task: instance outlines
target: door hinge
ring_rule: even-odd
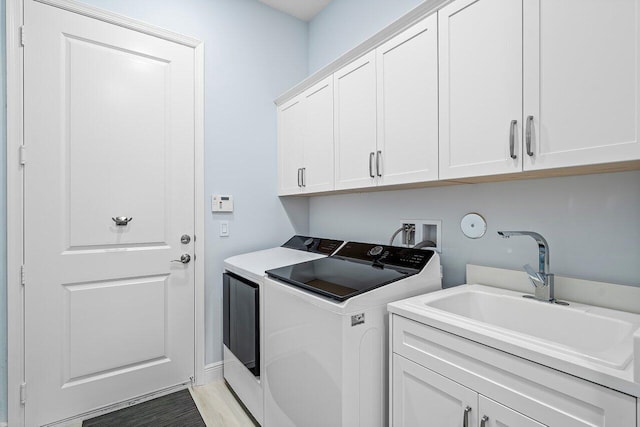
[[[24,286],[26,284],[25,273],[25,266],[23,265],[21,265],[20,276],[20,281],[22,286]]]
[[[23,48],[25,45],[25,28],[24,26],[20,26],[20,44]]]
[[[26,163],[26,147],[23,145],[21,145],[19,149],[19,159],[20,165],[23,165],[23,167]]]
[[[20,384],[20,403],[21,405],[25,405],[26,403],[26,382],[24,382]]]

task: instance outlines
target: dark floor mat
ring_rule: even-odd
[[[193,400],[189,391],[185,389],[180,391],[94,418],[83,421],[82,426],[87,427],[166,427],[207,427],[204,422]]]

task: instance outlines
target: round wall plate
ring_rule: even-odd
[[[477,239],[481,237],[485,234],[487,226],[485,219],[479,214],[475,213],[469,213],[463,217],[461,221],[461,229],[465,236],[472,239]]]

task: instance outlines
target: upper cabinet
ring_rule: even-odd
[[[376,168],[376,75],[375,52],[371,52],[343,68],[334,74],[335,140],[335,189],[349,189],[367,187],[375,185],[378,172]]]
[[[278,127],[279,195],[290,195],[333,190],[334,175],[333,112],[333,79],[330,77],[318,83],[290,101],[282,105],[278,110]]]
[[[301,170],[303,162],[303,138],[305,122],[305,114],[302,101],[304,96],[300,95],[279,107],[277,116],[278,120],[278,188],[279,195],[283,195],[296,194],[302,192],[301,177]]]
[[[283,100],[278,106],[279,152],[279,195],[410,185],[441,181],[475,182],[499,177],[564,175],[640,168],[640,0],[455,0],[398,33],[394,31],[414,18],[410,14],[385,30],[387,37],[378,35],[350,53],[354,61],[331,69],[333,74]]]
[[[438,180],[438,111],[437,16],[433,15],[398,35],[368,54],[353,62],[334,74],[335,98],[336,189],[350,189]]]
[[[440,111],[440,179],[447,179],[497,174],[521,171],[522,165],[520,132],[522,124],[522,2],[511,0],[458,0],[438,11],[439,27]]]
[[[638,38],[640,19],[640,0],[562,0],[524,0],[524,150],[524,170],[553,168],[640,159],[640,43]]]
[[[439,10],[440,122],[440,179],[465,178],[541,169],[593,165],[640,159],[640,74],[638,68],[640,53],[637,37],[640,19],[640,1],[570,0],[458,0]]]
[[[438,180],[438,50],[437,15],[434,14],[390,40],[376,49],[377,87],[377,159],[378,185],[393,185]]]

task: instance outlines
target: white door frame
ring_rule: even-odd
[[[21,44],[21,30],[24,23],[24,0],[6,0],[7,125],[6,139],[7,207],[7,339],[8,361],[8,424],[14,426],[24,426],[25,414],[20,390],[24,380],[24,305],[21,267],[23,263],[24,246],[23,233],[23,211],[24,193],[21,148],[24,142],[23,135],[24,72],[23,51]],[[199,40],[166,30],[116,14],[69,0],[34,0],[45,4],[190,47],[194,49],[195,65],[195,150],[194,154],[195,202],[195,228],[194,249],[199,261],[194,264],[195,274],[194,315],[195,347],[195,383],[200,384],[205,380],[204,287],[204,181],[204,44]],[[24,37],[28,45],[28,29]]]

